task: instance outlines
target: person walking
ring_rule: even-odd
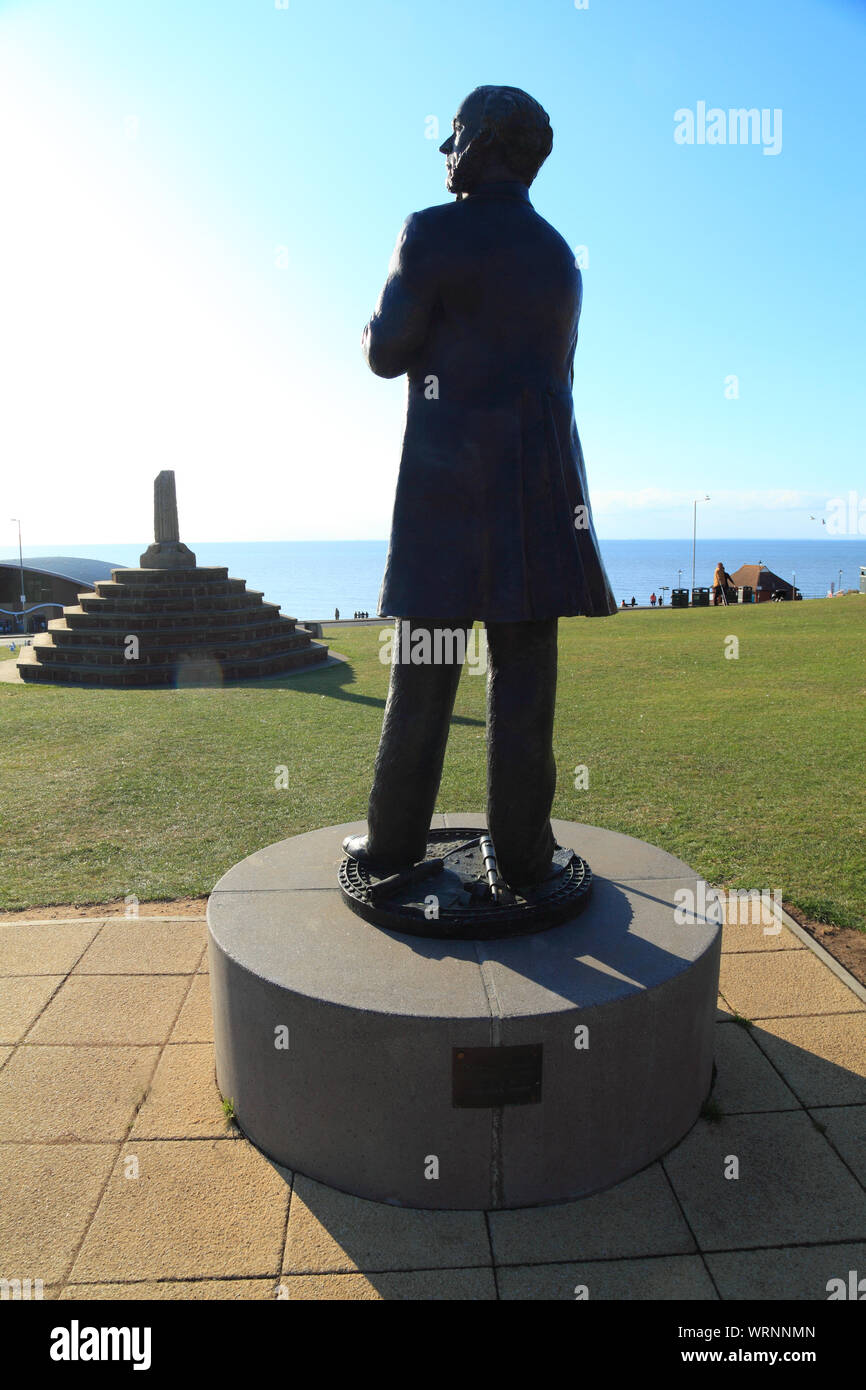
[[[729,588],[733,587],[733,582],[730,575],[727,572],[721,561],[717,563],[714,574],[713,583],[714,604],[720,604],[724,592],[725,602],[727,602],[727,592]]]

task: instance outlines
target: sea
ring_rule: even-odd
[[[375,616],[387,551],[387,541],[194,542],[191,538],[188,543],[202,566],[226,566],[231,576],[245,579],[249,588],[262,591],[267,601],[278,604],[284,613],[303,620],[332,620],[337,608],[344,619],[361,610]],[[780,577],[796,585],[806,599],[825,597],[832,588],[859,588],[861,566],[866,566],[866,538],[831,538],[795,540],[764,539],[697,539],[695,584],[709,587],[719,559],[731,574],[743,564],[764,563]],[[648,605],[652,591],[670,601],[670,588],[692,585],[692,543],[688,539],[601,540],[601,551],[616,600]],[[101,559],[119,567],[138,565],[144,542],[131,544],[61,545],[25,548],[24,557],[51,554]],[[2,558],[18,561],[17,551]]]

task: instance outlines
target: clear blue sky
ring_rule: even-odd
[[[0,328],[4,404],[0,423],[9,513],[25,518],[25,540],[44,546],[148,539],[152,477],[164,466],[177,469],[182,532],[189,540],[386,537],[400,445],[405,384],[373,378],[360,355],[359,336],[379,292],[396,234],[408,211],[446,200],[439,147],[460,99],[477,84],[502,82],[528,89],[551,113],[555,149],[532,189],[533,204],[574,245],[588,248],[574,398],[601,536],[675,536],[691,529],[691,498],[711,494],[701,513],[702,535],[817,536],[830,499],[854,490],[866,506],[863,441],[866,7],[851,0],[588,0],[438,0],[277,0],[15,0],[0,4],[0,174],[5,198],[0,250],[9,287]],[[674,112],[709,107],[781,111],[781,151],[765,155],[762,145],[676,143]],[[728,377],[738,377],[739,398],[725,397]]]

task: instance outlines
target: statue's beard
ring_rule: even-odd
[[[479,183],[485,160],[485,151],[478,146],[478,141],[472,140],[464,152],[449,157],[447,169],[446,186],[449,192],[458,194],[471,192]]]

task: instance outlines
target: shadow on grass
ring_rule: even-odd
[[[385,710],[385,698],[358,693],[350,688],[358,681],[350,661],[342,659],[322,666],[308,667],[300,670],[252,680],[237,681],[225,684],[225,689],[278,689],[297,690]],[[486,725],[484,720],[454,714],[450,724],[482,728]],[[200,681],[199,688],[208,682]]]

